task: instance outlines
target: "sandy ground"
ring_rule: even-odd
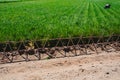
[[[108,53],[104,52],[103,53],[96,55],[98,54],[86,55],[74,57],[71,57],[55,59],[47,60],[35,61],[27,62],[23,62],[4,64],[0,64],[0,80],[120,80],[120,52],[112,52]]]

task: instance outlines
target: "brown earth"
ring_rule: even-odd
[[[12,63],[4,64],[0,64],[0,80],[120,80],[120,52],[112,52],[106,53],[108,52],[103,52],[99,54],[85,55],[74,57],[70,57],[54,59],[46,60],[36,61],[24,62]]]

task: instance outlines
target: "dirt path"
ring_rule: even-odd
[[[23,62],[8,64],[0,64],[0,80],[120,80],[120,52],[116,52],[106,53],[104,52],[98,55],[96,54],[90,55],[86,55],[74,57],[66,58],[53,59],[49,60],[35,61],[27,62]]]

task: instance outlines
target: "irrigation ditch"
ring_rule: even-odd
[[[120,51],[120,35],[111,35],[106,37],[102,36],[98,37],[94,36],[84,37],[80,36],[82,37],[63,38],[49,39],[43,39],[35,41],[31,41],[27,40],[28,41],[22,41],[16,42],[12,41],[0,43],[0,64],[7,63],[11,63],[25,61],[41,60],[48,59],[56,58],[69,57],[84,55],[97,54],[101,53],[103,51],[109,52],[114,51]]]

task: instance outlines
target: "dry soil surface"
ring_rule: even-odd
[[[120,80],[120,52],[112,52],[108,53],[104,52],[100,54],[98,54],[86,55],[74,57],[70,57],[55,59],[45,60],[37,61],[23,62],[4,64],[0,64],[0,80]]]

